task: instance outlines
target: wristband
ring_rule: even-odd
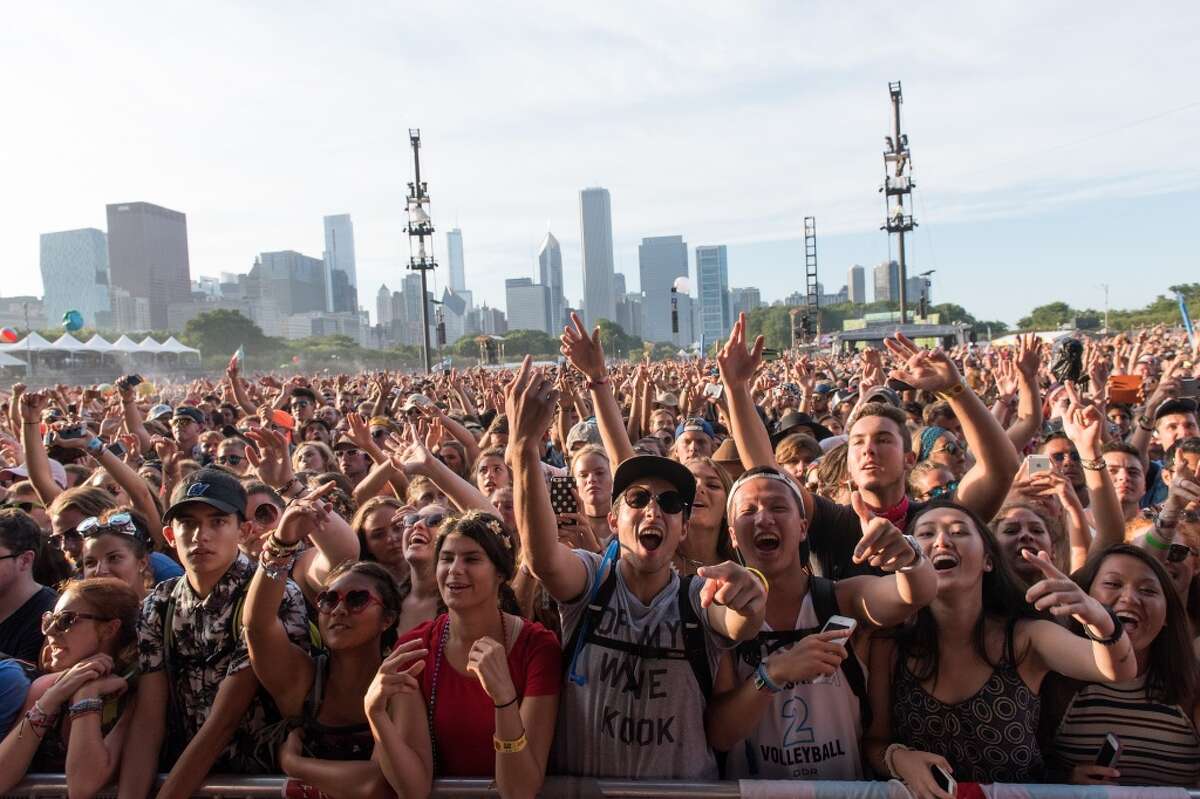
[[[757,578],[762,583],[765,593],[769,592],[769,582],[763,573],[759,570],[753,567],[745,566],[743,568]]]
[[[526,733],[522,733],[520,737],[514,740],[506,741],[494,736],[493,737],[494,748],[497,753],[516,753],[521,751],[526,747],[527,743]]]
[[[494,704],[494,708],[498,710],[512,705],[518,701],[518,696],[514,693],[514,698],[508,702],[503,704],[498,705]]]
[[[1111,634],[1105,638],[1100,638],[1093,635],[1090,629],[1090,625],[1083,625],[1085,635],[1092,641],[1105,646],[1112,646],[1120,640],[1124,633],[1124,628],[1122,623],[1119,618],[1112,609],[1105,606],[1105,609],[1112,621],[1114,626]]]
[[[759,664],[754,675],[754,686],[756,691],[761,691],[765,689],[772,694],[779,694],[784,688],[772,680],[767,669],[767,662],[764,658]]]
[[[83,715],[102,712],[104,705],[104,701],[99,698],[91,698],[81,700],[68,706],[68,718],[72,720]]]
[[[894,743],[885,748],[884,759],[884,764],[891,777],[897,779],[901,779],[896,772],[893,763],[893,759],[895,754],[900,751],[911,751],[908,746],[898,743]]]
[[[939,399],[948,400],[958,396],[966,390],[966,386],[963,382],[959,382],[943,391],[939,392],[935,392]]]
[[[600,380],[595,381],[591,380],[588,380],[587,383],[589,390],[595,390],[601,386],[606,385],[610,382],[608,377],[605,377]]]
[[[1147,545],[1153,548],[1161,551],[1165,551],[1169,549],[1169,543],[1160,539],[1155,535],[1153,530],[1147,531],[1145,540]]]
[[[896,570],[899,573],[907,574],[914,570],[920,566],[925,557],[923,550],[917,541],[914,536],[905,534],[903,537],[914,552],[915,559],[909,564]]]
[[[1146,432],[1153,432],[1154,427],[1150,419],[1147,416],[1144,415],[1137,417],[1136,422],[1139,428]]]
[[[1106,469],[1105,461],[1101,458],[1097,458],[1092,460],[1084,459],[1080,459],[1080,466],[1085,470],[1100,472]]]

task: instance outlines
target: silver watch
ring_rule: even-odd
[[[920,566],[925,557],[923,550],[913,535],[906,534],[902,536],[912,549],[916,558],[912,563],[897,570],[898,573],[907,573]]]

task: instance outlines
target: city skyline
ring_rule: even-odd
[[[1150,16],[1130,8],[1081,18],[1068,9],[1021,2],[995,10],[986,27],[954,3],[934,3],[916,21],[899,9],[697,8],[684,19],[666,5],[615,4],[603,13],[575,8],[515,15],[490,7],[464,21],[447,9],[432,9],[418,33],[393,9],[293,14],[271,2],[252,8],[219,6],[204,14],[157,9],[22,6],[0,33],[0,69],[37,77],[14,85],[9,105],[36,122],[6,129],[7,177],[19,190],[0,200],[6,224],[0,238],[14,266],[5,294],[40,294],[39,234],[105,225],[102,207],[116,200],[138,196],[187,213],[192,277],[244,270],[255,253],[288,249],[319,255],[325,245],[312,220],[334,209],[354,214],[360,305],[379,284],[399,285],[405,259],[403,187],[412,178],[406,128],[423,127],[422,163],[440,228],[461,227],[471,241],[465,281],[481,296],[501,297],[505,277],[520,276],[548,226],[562,245],[565,295],[582,296],[577,191],[598,184],[613,193],[614,269],[634,277],[639,240],[662,230],[728,245],[731,284],[760,286],[764,300],[780,299],[800,287],[802,217],[819,219],[822,278],[832,289],[850,264],[875,264],[890,257],[881,222],[879,153],[888,128],[887,81],[904,80],[904,127],[921,143],[915,211],[921,226],[909,239],[910,272],[938,269],[939,300],[959,303],[981,317],[1013,321],[1032,307],[1028,286],[1078,307],[1100,306],[1099,282],[1114,286],[1113,306],[1136,306],[1195,273],[1189,231],[1200,205],[1194,189],[1200,158],[1190,139],[1200,112],[1189,81],[1200,12],[1194,4],[1164,3]],[[133,107],[118,108],[103,100],[123,75],[156,75]],[[675,24],[704,57],[664,51],[644,32]],[[495,66],[484,75],[429,43],[448,38]],[[518,31],[553,44],[517,55],[500,44]],[[53,30],[70,60],[36,47],[35,31]],[[296,64],[294,47],[319,46],[325,64]],[[338,107],[337,123],[305,111],[316,103]],[[405,102],[383,107],[371,98],[393,89]],[[1154,47],[1153,64],[1141,57],[1131,41]],[[261,47],[265,31],[293,48]],[[88,137],[75,135],[80,117],[89,121]],[[246,125],[246,119],[273,119],[277,125]],[[497,204],[487,186],[505,187]]]

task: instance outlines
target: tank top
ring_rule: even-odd
[[[730,751],[727,762],[728,777],[733,778],[831,780],[860,780],[864,778],[859,744],[862,733],[859,700],[848,684],[842,671],[838,669],[828,681],[816,683],[789,683],[774,697],[751,736]],[[794,628],[812,633],[820,630],[811,590],[804,598]],[[756,668],[738,656],[734,665],[737,681],[743,682],[752,678]],[[765,622],[761,631],[770,633],[771,629]],[[762,656],[770,654],[763,648]]]
[[[368,722],[345,725],[325,725],[317,720],[320,708],[324,698],[324,690],[328,667],[328,655],[322,652],[314,657],[314,680],[304,704],[301,718],[292,722],[294,726],[301,727],[303,734],[303,747],[306,755],[314,758],[339,761],[358,760],[369,760],[372,756],[375,741]]]
[[[1088,684],[1075,693],[1057,729],[1051,751],[1056,766],[1068,775],[1075,765],[1094,762],[1107,734],[1114,733],[1121,740],[1121,750],[1117,767],[1121,775],[1118,781],[1120,785],[1194,787],[1200,780],[1200,740],[1189,713],[1178,705],[1167,705],[1152,700],[1146,692],[1146,674],[1132,681],[1112,685]]]
[[[892,686],[892,739],[914,749],[942,755],[952,764],[955,779],[960,782],[995,783],[1036,783],[1042,780],[1044,764],[1037,738],[1042,699],[1026,685],[1017,670],[1013,649],[1013,626],[1010,622],[1007,629],[1004,655],[988,679],[976,694],[957,704],[944,703],[928,693],[908,668],[906,653],[900,649]]]

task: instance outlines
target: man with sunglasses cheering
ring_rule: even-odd
[[[240,623],[245,592],[257,565],[238,549],[239,540],[246,532],[246,491],[234,477],[218,469],[199,469],[177,484],[164,519],[164,536],[177,551],[186,575],[160,584],[146,597],[137,631],[141,675],[133,727],[139,731],[140,746],[125,748],[120,783],[121,795],[145,796],[153,783],[162,748],[170,773],[158,796],[190,796],[210,772],[269,773],[275,771],[274,750],[279,742],[268,737],[274,722],[278,721],[251,668]],[[279,613],[291,641],[306,647],[309,629],[303,599],[297,586],[289,581]]]
[[[512,464],[517,523],[532,571],[560,606],[569,672],[562,695],[555,755],[558,770],[575,775],[616,778],[716,779],[718,769],[713,751],[693,737],[701,726],[720,650],[756,634],[764,618],[766,580],[731,561],[700,568],[695,579],[682,580],[672,567],[676,549],[687,534],[687,520],[695,493],[694,476],[678,462],[655,456],[636,456],[623,461],[614,474],[613,506],[608,518],[614,537],[605,556],[559,545],[553,511],[539,460],[543,435],[553,419],[557,394],[552,379],[533,367],[528,356],[506,392],[506,410],[510,426],[508,457]]]
[[[39,626],[42,613],[53,608],[59,597],[54,591],[37,583],[32,574],[33,565],[41,544],[41,533],[37,525],[28,514],[16,509],[2,509],[0,513],[0,653],[33,663],[37,662],[44,638]]]

